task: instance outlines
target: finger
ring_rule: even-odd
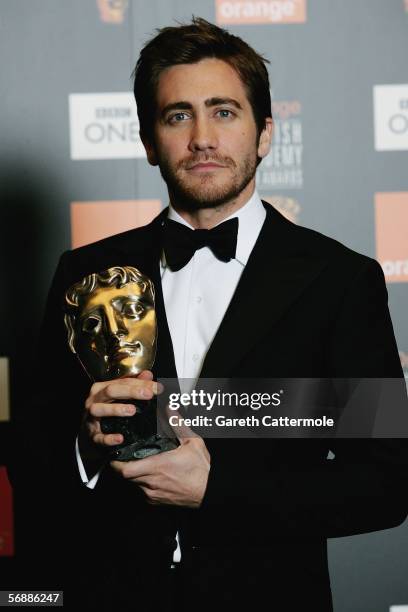
[[[143,370],[137,377],[138,379],[145,380],[153,380],[153,373],[149,370]]]
[[[158,483],[159,481],[157,475],[135,476],[133,474],[133,470],[130,469],[128,465],[129,462],[116,462],[112,461],[110,465],[111,465],[112,469],[118,473],[124,478],[129,480],[136,485],[145,487],[150,490],[156,490],[158,487]]]
[[[142,370],[138,375],[132,376],[126,376],[119,378],[121,379],[116,379],[117,381],[130,383],[129,382],[136,380],[149,380],[149,381],[153,380],[153,372],[149,370]],[[109,381],[107,382],[111,382],[113,381]]]
[[[165,497],[158,491],[154,489],[152,489],[146,486],[139,485],[141,490],[142,490],[145,495],[146,499],[146,502],[150,505],[160,505],[162,504]]]
[[[137,409],[135,405],[130,404],[106,403],[93,403],[88,411],[90,416],[95,417],[99,417],[116,416],[121,417],[128,416],[132,416],[136,413]]]
[[[161,461],[161,454],[155,455],[138,460],[125,462],[114,461],[110,462],[111,467],[116,471],[121,473],[124,478],[133,479],[150,477],[153,475],[157,474]],[[173,451],[167,451],[166,455]]]
[[[167,420],[168,425],[174,433],[176,437],[180,443],[190,438],[196,438],[200,436],[189,427],[185,425],[183,417],[178,410],[170,409],[168,403],[165,408],[165,412]],[[169,418],[172,416],[178,417],[172,419],[170,424]]]
[[[143,380],[153,380],[153,374],[154,373],[149,370],[144,370],[139,374],[137,378]],[[157,394],[161,394],[164,390],[164,385],[161,383],[157,381]]]
[[[104,434],[98,431],[93,437],[94,443],[103,446],[107,446],[109,447],[123,443],[123,436],[120,434]]]
[[[120,379],[121,381],[126,380],[126,378],[131,381],[135,380],[135,378],[138,380],[147,380],[152,381],[153,379],[153,372],[149,370],[143,370],[140,374],[135,377],[124,377]],[[163,392],[164,388],[164,387],[161,383],[157,383],[157,393],[159,394]]]
[[[150,399],[158,393],[159,383],[154,381],[133,379],[126,379],[110,382],[107,386],[97,392],[91,399],[95,403],[104,403],[122,399]]]

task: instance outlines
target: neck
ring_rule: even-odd
[[[195,210],[184,210],[178,201],[177,203],[169,192],[169,197],[171,205],[180,215],[183,219],[196,229],[210,229],[220,223],[245,205],[253,195],[255,188],[255,178],[239,193],[238,196],[216,207],[202,208]]]

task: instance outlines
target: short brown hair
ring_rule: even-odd
[[[272,116],[269,78],[266,64],[267,60],[240,38],[217,26],[199,17],[193,17],[191,23],[157,29],[158,34],[143,47],[132,75],[134,79],[134,92],[139,120],[141,137],[153,143],[153,133],[156,114],[156,94],[159,77],[162,71],[174,65],[196,63],[205,58],[215,58],[225,61],[237,72],[247,92],[248,99],[251,105],[257,128],[258,137],[264,128],[266,118]]]

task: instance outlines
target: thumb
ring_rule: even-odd
[[[144,370],[138,374],[137,377],[138,379],[147,380],[153,380],[153,373],[149,370]]]
[[[168,403],[165,408],[165,413],[166,427],[170,428],[173,433],[173,437],[176,436],[181,445],[187,443],[189,439],[201,437],[184,423],[184,417],[180,413],[178,409],[170,409]],[[170,417],[172,418],[170,423]]]

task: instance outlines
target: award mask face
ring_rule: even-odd
[[[116,266],[99,273],[90,274],[69,288],[65,294],[65,323],[68,333],[68,343],[72,351],[76,353],[83,367],[93,381],[106,381],[127,376],[135,376],[145,369],[151,370],[155,359],[157,340],[157,328],[154,285],[150,279],[134,267],[122,267]],[[101,422],[102,433],[119,433],[123,435],[123,443],[112,448],[112,458],[122,461],[139,459],[176,448],[178,443],[175,438],[163,437],[157,433],[155,400],[138,400],[136,414],[130,417],[102,417]]]
[[[64,318],[68,331],[68,339],[71,350],[76,353],[84,368],[93,381],[109,380],[121,377],[136,375],[145,369],[151,369],[155,358],[157,334],[157,327],[154,298],[154,288],[150,279],[133,267],[114,267],[97,274],[91,274],[70,288],[66,293],[67,313]]]

